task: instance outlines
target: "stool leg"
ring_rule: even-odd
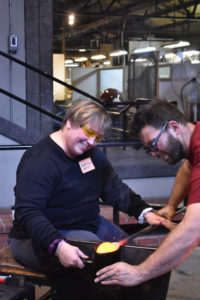
[[[34,285],[30,285],[28,295],[26,297],[27,300],[35,300],[35,286]]]

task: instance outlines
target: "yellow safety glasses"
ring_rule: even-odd
[[[84,133],[88,138],[92,138],[95,137],[95,142],[98,143],[103,139],[103,136],[102,135],[98,135],[97,133],[90,129],[85,125],[80,125],[80,126]]]

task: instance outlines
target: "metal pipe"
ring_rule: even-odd
[[[47,115],[52,118],[61,122],[62,122],[63,119],[62,118],[55,115],[35,105],[22,99],[19,97],[8,92],[3,89],[0,88],[0,93],[2,93],[8,96],[9,97],[13,98],[18,101],[34,109]]]
[[[126,146],[130,146],[142,144],[139,142],[117,142],[113,141],[115,142],[110,142],[100,143],[96,145],[99,147],[109,147]],[[0,145],[0,150],[22,150],[27,149],[32,147],[34,145]]]
[[[148,225],[150,226],[146,227],[139,231],[118,242],[116,243],[119,244],[121,246],[126,245],[128,241],[132,240],[138,236],[144,234],[145,234],[153,230],[154,229],[159,227],[161,225]],[[186,208],[184,207],[180,209],[175,213],[175,216],[185,211]]]

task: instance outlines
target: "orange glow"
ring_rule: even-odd
[[[98,253],[105,253],[112,252],[116,251],[119,247],[117,243],[106,242],[102,242],[104,243],[101,243],[98,247],[96,251]]]
[[[126,238],[118,242],[118,245],[121,246],[125,245],[128,241],[128,238]]]

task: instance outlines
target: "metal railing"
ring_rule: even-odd
[[[13,61],[18,64],[24,66],[24,67],[33,71],[51,80],[61,84],[68,88],[85,96],[97,102],[100,102],[102,105],[102,102],[97,98],[75,87],[67,83],[62,81],[59,79],[55,77],[54,77],[46,72],[43,71],[33,66],[22,61],[21,60],[14,57],[0,50],[0,55],[12,61]]]
[[[121,146],[123,146],[124,150],[128,142],[134,144],[139,142],[125,141],[126,137],[126,112],[131,106],[135,106],[137,110],[139,105],[147,103],[144,100],[150,101],[146,99],[135,99],[134,101],[116,102],[107,103],[101,101],[97,98],[71,85],[58,79],[58,78],[54,77],[46,72],[42,71],[41,70],[14,57],[0,50],[0,56],[2,56],[39,74],[66,87],[87,97],[94,101],[95,101],[103,105],[107,109],[114,107],[119,107],[118,111],[110,111],[108,110],[111,115],[113,114],[117,115],[122,116],[122,128],[112,128],[117,132],[122,133],[122,141],[120,140],[112,139],[112,141],[106,140],[103,144],[104,153],[106,151],[105,147],[119,146],[119,142],[121,142]],[[57,121],[62,122],[62,118],[42,108],[23,99],[1,88],[0,89],[0,93],[5,95],[16,100],[17,101],[42,113]]]

